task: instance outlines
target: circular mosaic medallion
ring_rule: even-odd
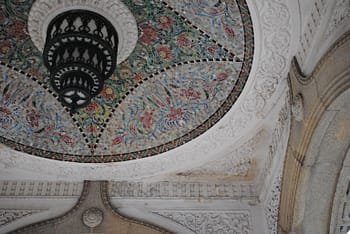
[[[220,1],[214,4],[209,0],[198,1],[172,0],[163,1],[113,0],[94,1],[90,0],[38,0],[33,3],[29,1],[6,5],[4,12],[0,11],[0,20],[3,24],[2,37],[2,46],[14,49],[2,54],[0,70],[0,142],[17,150],[42,157],[58,160],[88,163],[118,162],[148,157],[165,152],[180,146],[199,136],[219,121],[235,103],[246,85],[252,65],[254,50],[254,38],[252,22],[246,0]],[[77,8],[94,11],[108,18],[121,35],[121,39],[118,62],[110,79],[106,80],[102,91],[85,107],[70,115],[57,100],[53,94],[48,79],[47,69],[43,66],[41,50],[44,44],[46,28],[51,18],[63,11]],[[28,23],[29,36],[26,32]]]

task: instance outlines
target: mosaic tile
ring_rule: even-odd
[[[77,154],[88,154],[89,152],[82,134],[74,124],[69,115],[61,107],[58,101],[35,82],[23,75],[9,69],[0,65],[0,130],[1,142],[5,142],[12,141],[32,148],[50,152]]]
[[[105,86],[101,94],[94,98],[89,106],[79,111],[70,118],[58,102],[55,107],[52,102],[48,102],[54,113],[64,112],[66,116],[63,118],[69,123],[58,131],[69,132],[76,127],[72,137],[78,142],[74,146],[62,148],[62,143],[43,147],[43,141],[33,137],[26,142],[25,133],[20,133],[18,138],[1,138],[2,142],[16,149],[40,156],[64,160],[83,162],[101,162],[120,161],[157,154],[174,148],[200,135],[216,123],[231,107],[243,89],[248,78],[252,63],[254,47],[253,29],[249,11],[245,0],[226,1],[224,6],[218,0],[218,6],[213,5],[208,1],[193,0],[189,1],[155,1],[123,0],[134,15],[138,24],[139,38],[136,47],[130,57],[116,67],[114,75],[106,81]],[[26,21],[33,1],[0,0],[0,61],[35,77],[50,92],[50,88],[47,69],[43,65],[40,51],[35,48],[26,31]],[[184,80],[180,83],[185,86],[176,88],[170,86],[174,81],[170,71],[180,71],[176,67],[187,68],[181,72],[195,73],[185,75],[190,78],[208,66],[206,62],[212,66],[228,63],[235,72],[236,77],[230,76],[223,82],[235,82],[215,99],[206,103],[207,109],[203,108],[205,102],[203,98],[207,95],[202,88],[199,93]],[[149,92],[152,87],[156,88],[160,100],[168,100],[169,94],[175,96],[180,94],[197,99],[197,107],[191,99],[191,111],[183,112],[173,109],[173,115],[169,115],[169,120],[165,122],[165,108],[157,109],[151,114],[149,109],[145,109],[145,113],[138,112],[137,118],[126,111],[124,118],[131,117],[120,122],[115,119],[123,105],[126,110],[136,109],[135,103],[141,108],[140,99],[144,101],[147,108],[151,108],[155,100],[142,98],[141,92]],[[125,124],[132,121],[141,128],[135,130],[140,134],[133,138],[122,135],[132,133],[125,129],[118,139],[118,131],[111,130],[111,126],[125,128]],[[164,118],[152,121],[164,124],[153,129],[153,136],[147,127],[151,115]],[[182,126],[183,122],[176,119],[178,114],[183,114],[183,121],[190,123]],[[184,99],[178,98],[179,104],[182,108],[185,104]],[[128,99],[131,109],[127,109],[124,101]],[[184,6],[188,9],[186,14],[182,14]],[[127,139],[129,146],[122,146]],[[28,141],[38,145],[32,147]],[[169,83],[155,83],[156,80]],[[149,143],[145,136],[151,136]],[[193,110],[197,110],[197,114],[193,115]],[[239,68],[233,64],[241,64]],[[77,158],[76,153],[82,155]],[[45,112],[39,114],[46,116]],[[18,75],[18,79],[24,78]],[[55,138],[55,134],[49,137]],[[90,147],[90,151],[85,148]]]
[[[233,52],[237,56],[242,59],[244,55],[244,33],[242,20],[239,8],[236,1],[222,0],[224,1],[196,0],[165,0],[169,5],[195,25],[210,35],[214,39],[226,48]]]
[[[105,123],[109,115],[111,110],[126,92],[144,78],[162,70],[167,67],[185,61],[196,60],[206,58],[229,58],[233,59],[233,55],[225,50],[204,34],[200,32],[173,11],[166,7],[162,2],[124,1],[134,15],[138,24],[139,34],[139,40],[132,54],[122,63],[116,66],[115,75],[110,79],[106,81],[106,86],[104,90],[88,108],[83,109],[75,116],[83,128],[89,133],[89,137],[92,143],[97,137],[98,131]]]
[[[173,11],[166,7],[162,2],[125,0],[124,2],[135,16],[139,29],[139,40],[133,52],[127,60],[117,66],[114,76],[109,80],[107,80],[103,92],[86,108],[79,111],[74,117],[87,135],[90,142],[94,144],[98,136],[99,129],[105,124],[113,108],[120,98],[134,85],[141,79],[166,67],[178,62],[207,58],[234,57],[191,25]],[[26,22],[32,1],[17,2],[9,1],[5,1],[5,5],[1,10],[0,14],[4,20],[1,35],[5,40],[0,47],[0,56],[1,60],[35,76],[43,83],[48,84],[47,73],[47,69],[43,66],[41,54],[33,44],[26,31]],[[14,49],[10,50],[11,45]]]
[[[105,130],[96,153],[101,154],[123,154],[143,150],[145,146],[149,148],[164,144],[182,136],[191,131],[203,123],[208,117],[215,113],[227,98],[235,84],[242,64],[238,63],[215,62],[207,63],[200,63],[194,66],[192,64],[188,65],[179,66],[174,69],[170,69],[146,82],[136,90],[133,94],[129,95],[117,109],[112,119]]]

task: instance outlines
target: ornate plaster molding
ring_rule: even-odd
[[[32,215],[36,213],[42,212],[43,210],[25,209],[0,209],[0,227],[1,227],[17,220],[24,217]]]
[[[259,63],[254,76],[254,83],[253,88],[249,91],[249,95],[245,99],[241,106],[241,112],[246,113],[246,119],[242,121],[246,123],[263,118],[271,109],[273,107],[272,102],[274,95],[280,86],[285,85],[285,80],[288,70],[288,66],[290,58],[290,49],[292,41],[291,34],[292,36],[290,11],[287,1],[282,1],[270,0],[256,3],[259,12],[260,26],[262,29],[262,38],[260,44],[262,47],[260,54]]]
[[[83,182],[61,182],[39,181],[0,181],[0,197],[16,197],[14,198],[25,197],[75,197],[80,196],[83,188]]]
[[[350,2],[347,0],[337,0],[332,12],[332,15],[328,23],[325,33],[325,37],[327,38],[331,36],[333,32],[334,32],[340,27],[347,22],[349,22],[350,18]]]
[[[282,168],[282,163],[284,159],[285,150],[289,136],[289,131],[291,118],[290,109],[290,99],[289,95],[285,95],[285,99],[283,105],[278,113],[278,117],[274,125],[275,126],[273,130],[271,140],[269,144],[269,148],[267,157],[263,167],[262,178],[264,179],[263,186],[259,186],[266,189],[261,195],[263,198],[269,188],[270,184],[270,178],[274,176],[273,173],[276,170],[281,170],[278,167],[274,168],[273,165],[280,165]],[[281,163],[275,163],[279,161]]]
[[[172,182],[168,181],[149,183],[120,181],[122,182],[109,182],[109,193],[112,199],[137,199],[141,198],[146,199],[198,199],[199,197],[203,199],[218,199],[222,200],[224,199],[243,200],[241,199],[254,200],[257,198],[257,193],[253,184],[210,183],[188,182]]]
[[[117,62],[118,64],[125,60],[131,53],[135,47],[138,37],[138,30],[135,18],[126,5],[118,0],[102,0],[98,1],[88,0],[56,0],[52,1],[38,0],[33,3],[28,19],[28,30],[32,40],[37,48],[42,51],[45,45],[46,33],[48,25],[53,18],[64,11],[75,9],[83,9],[93,11],[109,19],[117,31],[119,39],[118,54],[118,58]]]
[[[311,10],[311,12],[306,21],[305,26],[302,30],[301,41],[301,47],[298,52],[297,54],[297,58],[300,64],[303,64],[311,49],[311,45],[314,41],[314,38],[317,32],[322,20],[324,17],[326,13],[327,0],[316,0]]]
[[[170,210],[162,211],[153,211],[153,213],[161,216],[171,220],[185,227],[194,233],[204,233],[202,234],[211,233],[244,233],[249,234],[253,233],[252,227],[251,216],[250,212],[245,210],[239,211],[207,211],[185,210]]]
[[[277,232],[277,227],[278,215],[280,198],[281,188],[282,168],[279,168],[277,174],[273,179],[273,183],[270,189],[270,192],[268,193],[266,201],[264,203],[264,210],[267,224],[268,232],[272,234],[276,234]]]

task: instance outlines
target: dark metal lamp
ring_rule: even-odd
[[[88,105],[93,97],[100,93],[103,87],[105,80],[111,76],[115,68],[116,64],[118,45],[118,33],[110,22],[102,16],[94,12],[85,10],[70,10],[56,16],[50,23],[48,27],[45,45],[43,53],[44,64],[49,69],[50,75],[50,81],[53,88],[58,94],[60,102],[67,107],[73,112]]]

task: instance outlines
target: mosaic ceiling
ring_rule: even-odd
[[[57,97],[50,87],[48,72],[42,62],[41,53],[34,45],[27,32],[27,19],[33,0],[0,0],[0,142],[15,149],[38,156],[59,160],[81,162],[107,162],[131,160],[155,155],[177,147],[200,135],[214,125],[233,105],[241,93],[248,78],[253,58],[253,29],[249,11],[245,0],[212,1],[208,0],[175,0],[159,1],[125,0],[121,1],[132,11],[137,23],[139,38],[134,50],[126,60],[116,66],[114,74],[105,84],[103,91],[85,108],[72,115],[57,101]]]

